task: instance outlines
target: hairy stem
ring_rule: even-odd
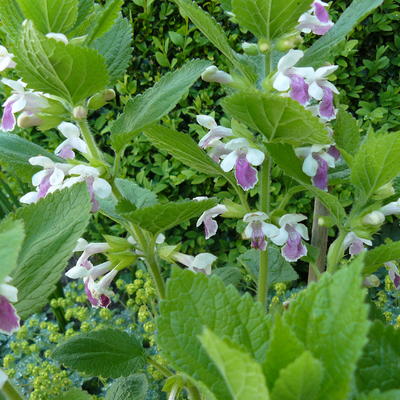
[[[173,376],[173,373],[168,369],[160,364],[152,358],[148,356],[147,361],[147,362],[157,369],[159,371],[167,378]]]
[[[188,393],[189,397],[190,400],[200,400],[202,399],[201,395],[199,391],[195,386],[191,386],[186,388]]]
[[[7,381],[6,381],[3,387],[0,392],[1,393],[4,395],[6,400],[24,400],[24,398],[14,387],[9,380]]]
[[[88,147],[90,157],[94,159],[99,161],[103,161],[103,155],[99,149],[95,141],[90,129],[87,119],[82,119],[77,121],[83,137]]]

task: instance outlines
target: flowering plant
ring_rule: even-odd
[[[7,269],[0,271],[0,331],[12,335],[24,318],[45,306],[73,251],[81,253],[75,264],[64,274],[70,279],[83,279],[85,293],[92,307],[107,308],[113,303],[112,283],[122,270],[143,264],[152,277],[158,301],[153,306],[158,328],[156,351],[161,351],[169,366],[159,365],[136,336],[110,329],[81,334],[61,344],[53,354],[58,361],[79,371],[108,378],[123,377],[115,384],[130,395],[137,381],[127,376],[144,368],[146,361],[155,366],[168,378],[164,388],[171,400],[185,392],[190,399],[392,399],[399,395],[398,383],[387,373],[387,359],[376,365],[371,353],[397,333],[377,322],[369,323],[362,285],[372,282],[370,275],[385,264],[396,287],[400,284],[396,260],[400,258],[400,243],[393,242],[366,251],[388,215],[400,214],[399,201],[391,183],[400,173],[400,135],[396,132],[378,136],[371,132],[362,139],[356,121],[334,98],[340,92],[330,80],[338,67],[331,63],[340,44],[362,18],[379,5],[383,0],[355,0],[335,24],[330,20],[327,2],[290,0],[286,6],[275,0],[233,0],[226,3],[227,11],[240,27],[254,35],[254,43],[244,43],[242,55],[232,49],[218,24],[190,0],[176,0],[182,11],[227,58],[231,72],[222,71],[207,61],[191,60],[179,70],[165,75],[154,87],[130,100],[111,128],[109,149],[100,149],[90,128],[90,115],[116,96],[111,88],[128,66],[132,34],[130,25],[120,14],[121,0],[109,0],[103,7],[88,1],[36,0],[36,7],[26,0],[19,0],[0,7],[0,16],[11,41],[0,49],[0,67],[11,92],[3,106],[0,158],[6,167],[30,179],[34,189],[19,200],[26,205],[1,223],[0,236],[2,247],[7,249]],[[141,132],[157,147],[198,171],[227,180],[236,195],[226,199],[215,193],[215,198],[200,197],[182,202],[160,202],[154,193],[121,176],[120,163],[128,145]],[[223,284],[223,280],[212,273],[217,256],[209,253],[183,254],[177,245],[168,244],[168,229],[197,218],[197,227],[203,225],[206,239],[217,235],[220,217],[237,219],[244,225],[241,234],[251,247],[245,265],[256,286],[256,301]],[[207,130],[197,143],[187,135],[159,123],[200,76],[204,81],[224,85],[228,95],[220,102],[230,122],[229,127],[221,126],[212,115],[198,115],[197,124]],[[310,263],[309,282],[317,280],[288,305],[287,311],[269,303],[268,292],[272,282],[290,281],[298,275],[290,264],[302,259]],[[123,237],[105,235],[105,242],[89,243],[82,238],[91,214],[100,212],[126,231]],[[17,126],[21,128],[57,129],[64,138],[53,153],[10,132]],[[307,216],[286,211],[292,196],[307,190],[315,199],[311,236],[307,227]],[[352,205],[342,204],[329,174],[339,165],[355,196]],[[278,170],[287,177],[287,196],[275,205],[271,200],[272,170]],[[300,50],[303,33],[321,36],[310,48]],[[0,375],[0,384],[16,399],[8,381]],[[385,383],[372,380],[371,366],[375,367]],[[97,255],[103,255],[106,260],[94,266]],[[328,228],[336,235],[328,244]]]

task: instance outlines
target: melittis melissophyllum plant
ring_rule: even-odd
[[[165,388],[172,400],[183,391],[190,399],[392,399],[399,395],[393,373],[390,379],[372,379],[371,366],[375,366],[378,375],[389,369],[385,362],[375,362],[373,355],[382,342],[392,344],[397,333],[375,321],[370,329],[361,281],[385,264],[396,287],[400,283],[396,260],[400,258],[400,245],[394,242],[366,251],[388,215],[400,214],[399,202],[391,182],[400,174],[400,134],[361,136],[355,119],[340,106],[333,78],[335,53],[357,23],[383,0],[355,0],[335,24],[329,19],[329,4],[319,1],[234,0],[223,2],[231,18],[255,40],[243,44],[243,55],[233,50],[220,26],[190,0],[176,0],[184,16],[189,18],[225,56],[232,70],[224,71],[204,60],[188,61],[181,69],[163,76],[155,86],[130,100],[111,128],[109,149],[99,149],[89,124],[91,113],[114,98],[113,84],[123,75],[131,57],[131,26],[120,14],[122,0],[109,0],[103,7],[88,0],[10,0],[0,5],[1,24],[9,39],[0,50],[0,66],[8,96],[3,105],[0,158],[4,167],[31,183],[33,188],[20,199],[25,205],[0,224],[0,239],[7,267],[0,270],[0,330],[10,335],[24,318],[44,306],[74,251],[80,254],[66,272],[67,278],[83,280],[88,300],[93,307],[109,307],[113,300],[112,283],[120,271],[143,262],[152,276],[159,300],[158,345],[169,364],[166,368],[155,361],[135,335],[108,329],[79,335],[58,346],[53,357],[73,369],[104,378],[120,378],[110,392],[110,399],[120,390],[131,394],[138,385],[144,386],[143,375],[130,375],[143,369],[147,361],[168,377]],[[189,166],[212,177],[223,177],[232,187],[231,199],[202,196],[182,202],[160,202],[154,193],[121,176],[121,159],[135,136],[143,132],[153,144]],[[211,270],[219,255],[180,253],[179,244],[168,244],[168,229],[195,218],[207,238],[216,237],[221,216],[243,221],[243,238],[252,249],[240,260],[257,283],[257,301],[225,285]],[[221,103],[231,124],[224,127],[210,115],[199,115],[196,122],[207,131],[198,143],[185,134],[158,123],[179,101],[200,77],[205,81],[226,86],[228,95]],[[272,283],[296,279],[296,272],[290,264],[305,258],[310,264],[310,280],[318,280],[290,303],[288,312],[275,309],[268,315],[268,288]],[[82,238],[91,214],[100,212],[127,231],[124,237],[104,235],[104,242],[89,243]],[[17,128],[56,129],[60,135],[60,143],[53,153],[10,132]],[[307,190],[316,198],[311,233],[307,216],[285,211],[292,195]],[[271,204],[271,171],[279,167],[292,183],[280,204]],[[339,165],[342,179],[354,186],[354,200],[351,207],[342,205],[329,176]],[[309,49],[301,48],[302,36],[312,33],[320,37]],[[20,398],[7,380],[2,389],[12,398]],[[165,281],[174,263],[182,268],[174,267],[167,291]],[[327,228],[337,236],[328,244]]]

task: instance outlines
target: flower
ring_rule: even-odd
[[[11,277],[6,277],[0,285],[0,333],[10,335],[17,330],[20,326],[20,319],[14,307],[11,303],[17,302],[18,289],[8,283],[11,281]],[[1,381],[1,375],[0,378]]]
[[[339,158],[340,154],[333,145],[313,145],[310,147],[302,147],[295,150],[297,156],[305,159],[302,168],[304,173],[312,178],[313,183],[316,187],[326,191],[328,188],[328,168],[335,168],[335,161]]]
[[[3,77],[2,82],[13,89],[11,96],[3,103],[4,110],[1,125],[1,129],[5,131],[11,131],[15,128],[16,122],[15,114],[24,111],[31,115],[35,114],[43,108],[47,107],[48,103],[47,101],[40,92],[34,92],[30,90],[25,91],[26,83],[22,82],[22,80],[14,81]]]
[[[67,44],[69,43],[68,39],[64,34],[60,33],[56,33],[50,32],[51,33],[47,33],[46,36],[48,38],[53,39],[59,42],[61,42],[65,44]]]
[[[0,71],[3,71],[8,68],[14,68],[16,65],[16,63],[12,60],[14,56],[14,54],[8,52],[8,51],[5,47],[0,45]]]
[[[90,166],[82,165],[77,165],[72,168],[69,172],[70,175],[79,175],[67,179],[64,184],[65,187],[69,187],[76,183],[81,182],[86,182],[91,199],[92,203],[92,212],[96,212],[99,208],[99,204],[95,197],[97,196],[102,199],[104,199],[110,196],[112,192],[111,185],[105,180],[99,177],[100,173],[98,169]]]
[[[208,253],[201,253],[194,257],[192,256],[177,252],[172,255],[173,259],[188,267],[189,270],[195,273],[201,272],[207,275],[210,275],[212,271],[212,265],[215,261],[218,258],[212,254]]]
[[[312,7],[309,11],[301,15],[298,21],[299,25],[295,28],[304,33],[313,33],[319,35],[323,35],[327,33],[335,24],[330,20],[329,15],[325,7],[329,5],[321,0],[317,0],[313,2]]]
[[[43,169],[32,176],[32,184],[36,187],[36,191],[27,193],[19,199],[21,203],[29,204],[37,202],[39,199],[43,198],[48,194],[63,188],[62,184],[64,180],[65,176],[72,167],[71,165],[62,163],[56,163],[49,158],[44,156],[37,156],[29,159],[30,164],[43,167]]]
[[[62,158],[67,159],[71,159],[75,158],[75,154],[73,148],[83,153],[87,153],[88,149],[85,141],[80,138],[80,129],[75,125],[71,123],[66,122],[62,122],[57,129],[68,139],[63,142],[56,148],[55,153]]]
[[[400,289],[400,273],[397,266],[394,262],[386,262],[385,265],[388,271],[389,276],[393,283],[395,288],[398,289]]]
[[[382,207],[378,210],[386,216],[392,215],[396,215],[400,214],[400,199],[397,199],[399,200],[389,203]]]
[[[277,228],[274,225],[263,222],[268,219],[268,215],[262,212],[254,212],[252,213],[248,213],[244,216],[243,221],[248,223],[244,231],[244,238],[251,239],[251,247],[260,250],[264,251],[266,249],[267,245],[265,238],[267,236],[271,233],[271,229]]]
[[[218,225],[214,218],[228,211],[227,210],[226,206],[219,204],[204,212],[199,218],[196,223],[196,227],[198,227],[202,224],[204,224],[205,238],[206,240],[215,235],[218,229]],[[199,201],[207,199],[207,197],[197,197],[193,199]]]
[[[373,212],[369,213],[363,217],[362,222],[362,223],[366,225],[377,226],[381,225],[385,220],[385,215],[380,211],[371,211]]]
[[[349,249],[349,254],[353,256],[358,254],[365,250],[364,244],[365,245],[371,246],[372,242],[371,240],[358,237],[354,232],[349,232],[346,236],[343,243],[344,249]]]
[[[274,243],[279,246],[283,246],[281,250],[282,255],[287,261],[292,262],[296,261],[307,254],[307,247],[303,244],[301,239],[309,240],[307,227],[303,224],[298,223],[308,218],[301,214],[286,214],[281,217],[279,221],[280,229],[273,225],[269,224],[267,237]]]
[[[285,92],[290,89],[289,95],[292,99],[297,101],[304,106],[308,102],[310,97],[308,91],[309,87],[305,80],[305,76],[312,74],[314,68],[298,68],[294,67],[304,54],[302,50],[295,50],[291,49],[288,53],[279,60],[277,69],[279,69],[273,78],[273,87],[280,92]]]
[[[257,166],[263,163],[265,156],[263,152],[257,149],[251,148],[247,140],[242,138],[232,140],[226,144],[226,149],[231,151],[229,154],[222,156],[223,159],[220,165],[223,171],[227,172],[235,168],[235,175],[238,184],[246,191],[253,188],[258,181],[257,170],[250,165]]]
[[[233,79],[231,75],[221,70],[220,70],[215,66],[210,66],[202,73],[201,77],[204,81],[209,82],[213,82],[223,84],[229,84],[233,82]]]
[[[214,118],[210,116],[204,115],[198,115],[196,118],[199,125],[200,125],[210,130],[199,142],[199,146],[204,149],[208,147],[213,147],[213,144],[219,140],[225,137],[232,136],[232,129],[221,126],[218,126]]]

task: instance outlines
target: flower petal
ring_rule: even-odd
[[[93,183],[93,188],[94,192],[99,198],[104,199],[110,196],[112,192],[112,188],[110,184],[105,180],[101,178],[96,178]]]
[[[257,170],[251,166],[247,160],[245,155],[241,155],[243,156],[238,157],[235,166],[235,176],[238,184],[246,191],[252,189],[256,185],[258,181]]]
[[[273,88],[279,91],[285,91],[289,90],[291,81],[289,77],[282,73],[277,73],[275,76],[273,84]]]
[[[279,60],[278,65],[278,71],[281,72],[287,71],[290,68],[296,65],[298,61],[302,58],[304,54],[303,51],[299,50],[295,50],[291,49],[288,53]]]
[[[309,101],[310,97],[308,93],[308,85],[303,77],[300,76],[295,74],[291,74],[290,77],[291,82],[290,86],[291,88],[290,93],[290,97],[294,100],[298,101],[300,104],[304,105]]]
[[[258,166],[262,164],[265,158],[265,154],[261,151],[257,149],[251,148],[249,148],[247,152],[246,158],[249,163],[254,166]]]
[[[210,116],[206,115],[197,115],[196,118],[197,123],[202,126],[210,130],[217,127],[218,126],[214,118]]]
[[[237,155],[236,151],[232,151],[223,159],[220,165],[222,169],[224,172],[228,172],[232,170],[233,169],[238,158],[238,153]]]
[[[11,131],[15,128],[16,122],[15,116],[14,116],[12,108],[13,103],[8,103],[4,108],[4,109],[1,126],[2,130],[7,131]]]
[[[324,95],[321,103],[320,104],[319,112],[321,116],[328,119],[328,120],[334,118],[336,113],[335,112],[333,101],[333,93],[331,89],[324,87],[323,89]]]
[[[0,296],[0,333],[7,334],[5,335],[10,335],[20,328],[20,319],[14,307],[4,296]]]

